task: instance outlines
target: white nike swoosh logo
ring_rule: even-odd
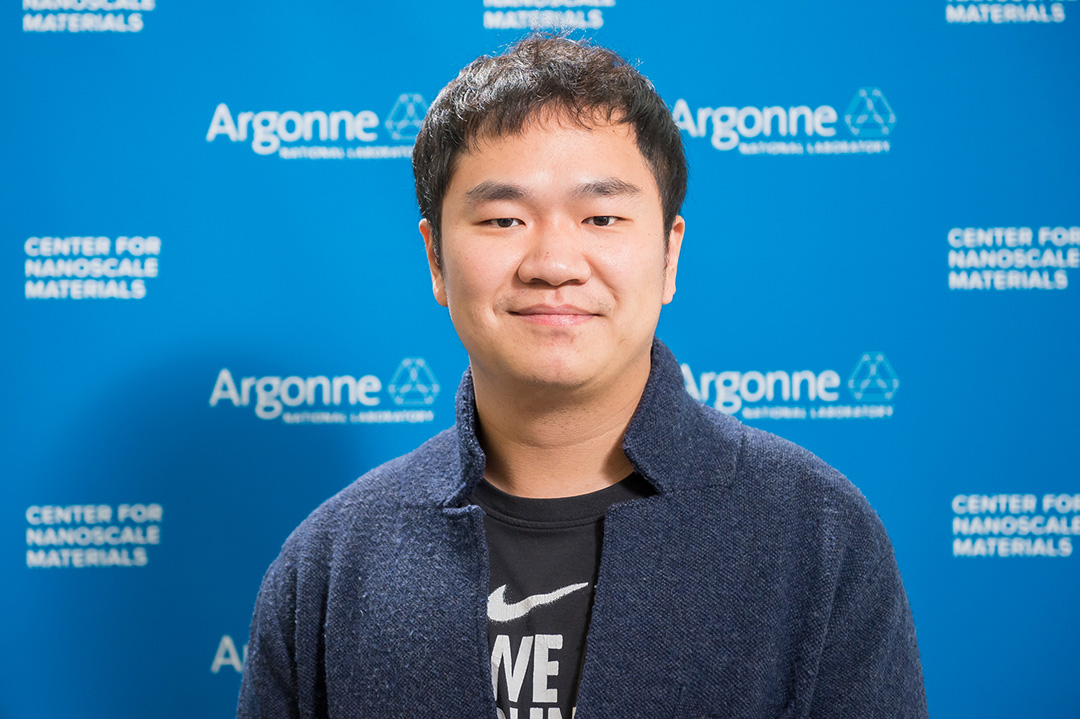
[[[505,623],[523,617],[535,607],[552,603],[565,596],[588,586],[590,583],[579,583],[566,586],[549,593],[533,595],[513,604],[507,604],[505,600],[507,585],[500,586],[490,594],[488,601],[488,614],[490,622]]]

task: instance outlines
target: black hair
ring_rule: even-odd
[[[656,181],[661,199],[665,239],[669,234],[686,194],[687,168],[681,136],[671,113],[649,81],[615,52],[597,45],[560,36],[531,35],[513,45],[501,55],[478,57],[439,93],[426,114],[413,148],[413,169],[420,214],[431,223],[435,256],[439,260],[442,203],[454,171],[456,158],[482,136],[503,136],[519,132],[542,111],[554,110],[582,126],[591,127],[601,123],[627,123],[633,128],[637,145]]]

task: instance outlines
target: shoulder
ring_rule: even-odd
[[[861,492],[844,475],[806,448],[764,430],[744,425],[738,463],[740,476],[746,481],[752,480],[763,487],[785,490],[793,497],[804,501],[822,499],[856,510],[867,510],[869,505]]]
[[[769,432],[745,425],[735,418],[691,400],[696,419],[715,439],[715,446],[721,446],[734,455],[728,481],[724,482],[726,495],[740,506],[741,510],[769,521],[785,523],[791,531],[811,531],[840,555],[856,550],[870,563],[892,553],[883,523],[862,492],[843,474],[807,449]]]
[[[374,539],[372,528],[390,521],[398,521],[411,511],[436,508],[458,469],[456,428],[450,428],[439,433],[414,450],[370,470],[314,509],[286,539],[277,562],[325,565],[343,539],[353,543]]]

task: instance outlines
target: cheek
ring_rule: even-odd
[[[512,275],[514,265],[499,253],[488,248],[475,247],[468,249],[460,249],[444,254],[444,280],[448,302],[452,313],[472,315],[489,311],[499,294],[508,277]]]
[[[625,242],[611,242],[598,249],[596,256],[596,263],[607,283],[618,294],[632,294],[645,299],[651,294],[652,288],[663,286],[667,272],[666,267],[666,256],[659,238],[635,239],[627,238]]]

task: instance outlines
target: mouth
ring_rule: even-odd
[[[582,324],[596,317],[594,313],[579,307],[571,305],[534,305],[510,311],[510,314],[520,318],[525,321],[533,324],[551,326],[570,326]]]

